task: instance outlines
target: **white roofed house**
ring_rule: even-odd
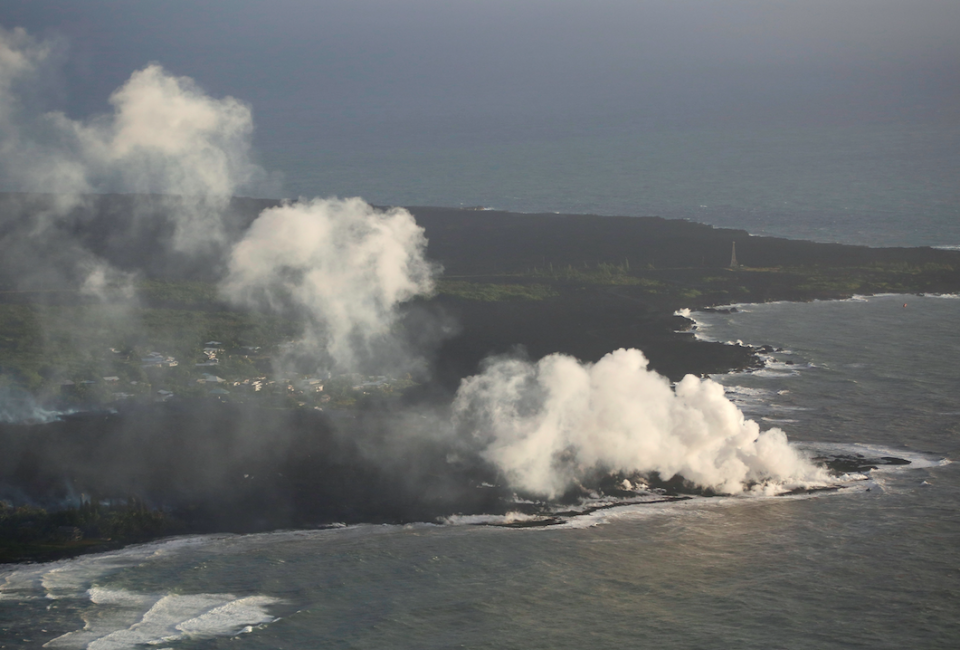
[[[218,354],[224,351],[220,346],[219,348],[220,342],[216,341],[208,341],[202,350],[205,360],[194,365],[199,366],[214,366],[219,364]]]

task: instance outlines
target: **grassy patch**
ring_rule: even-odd
[[[534,277],[587,284],[608,285],[634,285],[643,284],[643,280],[631,274],[629,263],[625,262],[621,264],[599,262],[594,267],[587,264],[580,266],[567,265],[555,267],[551,264],[544,268],[536,268],[524,274]]]
[[[520,284],[476,283],[467,281],[441,280],[438,284],[437,290],[439,294],[455,297],[466,300],[482,301],[531,300],[538,301],[558,296],[558,292],[548,285],[540,283]]]

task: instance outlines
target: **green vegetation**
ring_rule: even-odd
[[[115,395],[137,396],[161,389],[176,390],[180,394],[201,393],[194,385],[202,370],[233,379],[243,379],[259,373],[258,366],[270,366],[266,355],[282,342],[299,334],[299,324],[265,313],[217,308],[204,298],[197,303],[203,309],[163,308],[159,307],[135,308],[106,305],[75,305],[0,304],[0,388],[17,389],[47,396],[61,395],[66,401],[83,403],[111,401]],[[205,296],[208,286],[200,283],[171,283],[172,289],[167,292],[162,282],[150,282],[154,294],[180,295],[178,305],[188,301],[186,289]],[[209,361],[203,350],[209,340],[218,341],[220,350],[215,367],[202,368],[195,365]],[[163,363],[144,362],[154,351],[162,356]],[[264,352],[259,357],[250,351],[258,348]]]
[[[184,397],[211,396],[232,400],[256,399],[277,407],[352,407],[364,399],[364,393],[391,393],[402,384],[394,378],[368,390],[355,390],[361,379],[343,379],[344,386],[328,380],[323,391],[270,377],[278,346],[299,336],[301,323],[262,312],[234,309],[218,301],[216,286],[211,283],[150,280],[138,283],[139,307],[83,304],[79,298],[61,297],[58,304],[41,303],[43,296],[8,295],[0,306],[0,390],[16,395],[32,395],[69,405],[102,404],[124,399],[149,400],[163,398],[162,390]],[[734,269],[702,268],[631,268],[627,261],[577,265],[548,264],[525,272],[498,276],[462,276],[438,281],[437,294],[462,300],[488,302],[563,300],[565,296],[601,291],[662,309],[785,299],[800,300],[847,297],[855,293],[906,293],[956,289],[957,269],[947,264],[872,263],[859,266],[741,267]],[[219,341],[213,360],[203,349],[207,341]]]
[[[137,283],[136,288],[137,294],[146,304],[185,308],[207,308],[219,302],[219,296],[216,285],[210,283],[186,281],[172,281],[144,280]]]
[[[553,267],[552,263],[545,268],[535,268],[529,274],[533,277],[600,285],[634,285],[643,283],[643,279],[631,273],[629,262],[625,261],[619,264],[599,262],[593,267],[586,264],[575,267],[571,265]]]
[[[105,505],[86,500],[78,507],[70,507],[52,512],[32,506],[12,507],[0,501],[0,562],[21,561],[25,559],[42,560],[79,553],[107,543],[127,543],[179,532],[184,526],[160,510],[148,508],[138,499],[130,497],[125,504]]]
[[[740,267],[733,269],[701,268],[631,268],[628,263],[601,262],[594,265],[586,264],[580,266],[551,264],[513,275],[498,276],[499,282],[489,276],[477,276],[477,282],[465,277],[441,282],[439,293],[469,300],[490,301],[560,299],[570,292],[603,290],[665,308],[702,307],[733,302],[764,302],[770,300],[807,300],[849,297],[855,293],[917,293],[955,290],[957,271],[951,265],[932,263],[914,265],[898,262],[869,264],[860,266]]]
[[[780,277],[780,282],[789,283],[796,292],[807,294],[812,298],[849,296],[855,293],[871,294],[880,293],[918,293],[937,290],[938,284],[942,284],[942,277],[956,273],[951,265],[930,263],[921,266],[899,263],[874,263],[862,266],[838,267],[822,267],[818,266],[751,269],[745,268],[740,270],[740,274],[765,274]]]
[[[558,296],[558,292],[550,286],[541,283],[525,284],[501,284],[487,282],[483,283],[455,280],[442,280],[438,282],[437,293],[462,299],[488,302],[492,301],[515,300],[541,300]]]

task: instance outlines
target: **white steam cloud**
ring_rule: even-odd
[[[535,363],[512,359],[494,359],[481,374],[463,380],[454,404],[456,418],[484,444],[484,455],[503,471],[513,486],[553,498],[593,469],[628,472],[657,473],[666,480],[677,474],[703,487],[734,495],[749,490],[777,490],[786,485],[808,485],[825,482],[825,474],[788,444],[785,434],[777,428],[763,432],[726,398],[720,384],[688,375],[673,390],[665,378],[647,369],[647,360],[639,350],[619,349],[594,364],[584,364],[567,355],[553,354]]]
[[[307,317],[309,323],[304,340],[305,349],[325,352],[336,369],[353,371],[376,354],[385,354],[398,343],[391,336],[399,304],[418,295],[431,293],[435,268],[425,258],[426,238],[410,213],[398,207],[382,213],[359,198],[315,200],[284,205],[263,211],[230,254],[227,277],[221,287],[224,294],[237,303],[268,307],[282,313],[291,309]]]
[[[71,120],[60,114],[51,114],[48,119],[53,127],[63,134],[72,155],[62,165],[71,169],[70,178],[76,188],[85,191],[102,191],[115,189],[144,194],[176,195],[188,200],[178,202],[174,216],[176,224],[174,244],[177,249],[192,252],[223,239],[221,213],[236,190],[260,175],[260,170],[248,159],[253,125],[250,110],[234,98],[214,99],[204,94],[190,78],[171,76],[158,65],[153,64],[133,74],[127,82],[109,98],[115,113],[92,120],[86,124]]]
[[[426,239],[409,212],[397,208],[381,213],[359,199],[314,201],[289,204],[263,212],[239,241],[228,233],[224,214],[233,194],[270,178],[249,159],[253,123],[250,108],[232,97],[218,99],[206,95],[192,79],[171,75],[155,63],[135,72],[109,99],[113,112],[79,122],[57,111],[34,115],[22,101],[51,62],[52,45],[34,39],[22,29],[0,30],[0,188],[56,195],[45,214],[33,214],[30,224],[5,233],[0,247],[13,253],[8,259],[28,276],[37,265],[57,269],[58,278],[44,278],[45,283],[74,284],[85,294],[115,301],[132,298],[132,276],[111,267],[56,224],[89,193],[117,192],[153,195],[142,212],[156,219],[158,202],[174,225],[170,252],[207,255],[210,261],[228,263],[229,269],[222,286],[225,296],[241,304],[254,304],[306,317],[309,324],[297,353],[322,355],[332,368],[354,370],[373,357],[398,357],[391,334],[399,303],[432,290],[434,269],[424,258]]]
[[[173,248],[192,254],[223,242],[222,211],[239,188],[269,184],[268,176],[249,159],[253,120],[248,106],[231,97],[216,99],[205,94],[190,78],[173,76],[155,63],[133,73],[126,83],[109,97],[113,112],[82,121],[74,120],[57,111],[36,115],[25,106],[18,89],[29,90],[50,63],[51,45],[35,40],[22,29],[0,31],[0,150],[4,189],[57,194],[79,202],[79,195],[87,193],[120,192],[178,197],[169,207],[175,226]],[[68,201],[61,212],[72,206]]]

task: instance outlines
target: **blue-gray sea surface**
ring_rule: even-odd
[[[569,648],[602,647],[700,648],[953,648],[960,637],[960,464],[948,462],[960,454],[960,394],[958,382],[960,299],[893,295],[852,301],[744,306],[736,314],[695,314],[702,336],[777,346],[765,371],[718,377],[747,415],[766,427],[779,426],[798,444],[814,449],[900,456],[913,464],[881,471],[840,491],[793,497],[715,498],[612,509],[585,516],[564,527],[516,529],[461,525],[360,526],[329,530],[183,538],[55,563],[0,567],[0,644],[5,647],[132,648],[142,644],[164,648]]]
[[[481,206],[514,211],[660,216],[686,219],[771,236],[877,246],[960,246],[960,126],[916,123],[777,127],[773,126],[653,129],[639,127],[628,119],[599,121],[595,124],[509,123],[419,123],[385,124],[339,135],[314,112],[306,107],[282,123],[261,123],[258,130],[271,135],[258,143],[265,168],[283,173],[284,196],[360,196],[377,205]]]

